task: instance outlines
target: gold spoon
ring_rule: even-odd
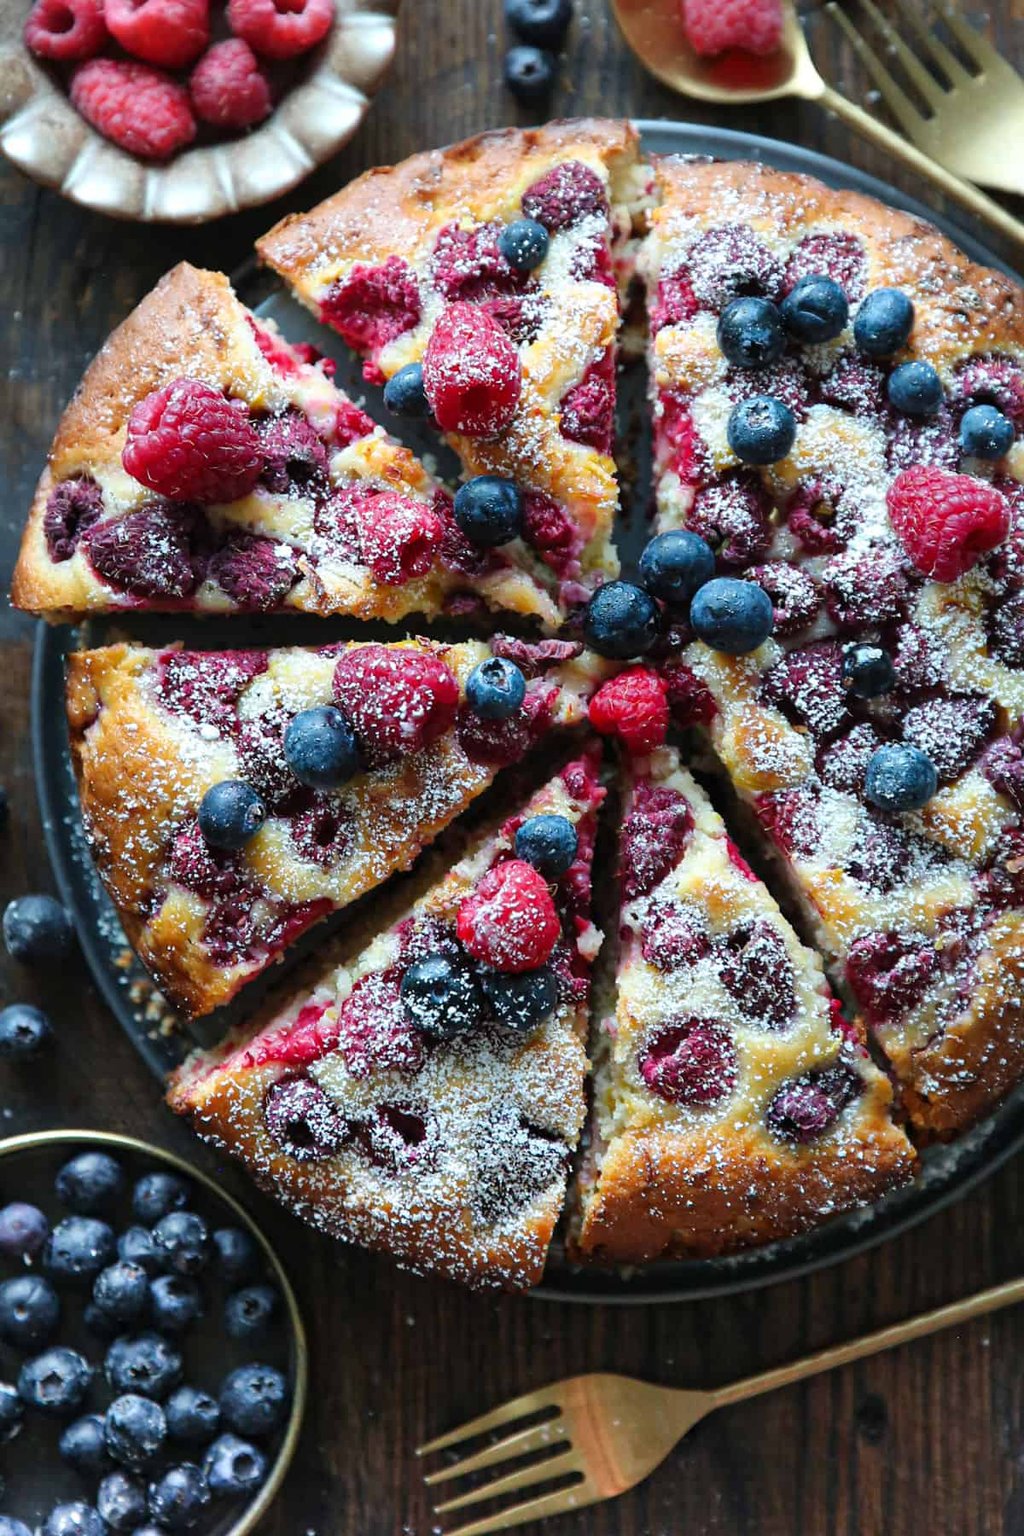
[[[682,29],[679,0],[612,0],[614,13],[628,45],[650,72],[676,92],[704,101],[729,105],[765,103],[791,96],[818,103],[854,128],[862,137],[886,151],[936,186],[941,192],[1024,248],[1024,224],[975,186],[959,178],[830,86],[815,68],[792,0],[784,0],[785,21],[782,45],[776,54],[761,58],[734,50],[713,59],[700,58],[689,46]]]

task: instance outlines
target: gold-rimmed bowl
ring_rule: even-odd
[[[39,1204],[56,1216],[53,1181],[59,1166],[80,1151],[103,1150],[120,1159],[131,1183],[144,1172],[160,1167],[180,1174],[192,1183],[201,1197],[195,1202],[201,1214],[245,1229],[257,1243],[268,1273],[283,1299],[283,1364],[293,1393],[287,1422],[266,1448],[269,1472],[251,1500],[242,1507],[237,1501],[210,1505],[210,1518],[196,1527],[192,1536],[251,1536],[279,1491],[298,1444],[308,1388],[308,1349],[304,1327],[292,1285],[273,1247],[249,1213],[216,1180],[182,1158],[155,1145],[125,1135],[90,1130],[62,1129],[20,1134],[0,1141],[0,1206],[16,1199]],[[47,1487],[46,1505],[55,1503],[53,1478],[28,1466],[23,1480],[14,1466],[8,1483],[28,1481]],[[75,1479],[59,1497],[82,1498],[83,1490]],[[244,1346],[246,1356],[259,1355],[260,1346]],[[225,1371],[241,1361],[241,1350],[238,1359],[225,1360]],[[189,1449],[183,1446],[181,1460],[190,1459]],[[69,1335],[68,1342],[77,1347],[81,1340]],[[25,1520],[24,1513],[3,1509]],[[93,1411],[87,1402],[82,1412]]]

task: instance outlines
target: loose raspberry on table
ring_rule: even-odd
[[[103,0],[37,0],[30,11],[24,27],[24,41],[29,50],[38,57],[58,61],[79,61],[94,57],[102,49],[107,37]]]
[[[99,486],[87,476],[57,483],[49,494],[44,515],[44,534],[50,558],[57,564],[72,558],[83,534],[99,520],[103,511],[102,493]]]
[[[336,330],[353,350],[373,357],[400,335],[416,327],[421,317],[421,303],[417,281],[410,267],[399,256],[389,256],[382,265],[372,267],[357,263],[345,277],[333,285],[321,302],[321,318]]]
[[[356,733],[367,761],[372,765],[426,749],[454,724],[459,702],[459,686],[456,677],[440,659],[413,648],[389,648],[377,643],[352,648],[341,655],[334,670],[333,689],[335,699]]]
[[[634,666],[605,683],[591,699],[588,710],[590,722],[599,733],[619,737],[631,753],[642,754],[650,752],[665,742],[669,721],[669,709],[666,683],[657,673],[643,666]]]
[[[196,115],[203,121],[223,129],[243,130],[254,126],[269,116],[273,108],[273,97],[270,81],[249,44],[241,37],[218,42],[206,52],[196,65],[190,78],[189,87]]]
[[[208,504],[231,502],[251,493],[263,470],[260,443],[244,402],[229,400],[221,391],[198,379],[180,378],[144,397],[130,413],[122,462],[129,475],[167,498]]]
[[[369,564],[376,581],[386,585],[398,585],[428,574],[440,550],[445,534],[445,523],[427,503],[387,491],[364,498],[356,513],[364,559]]]
[[[94,525],[87,535],[86,551],[93,569],[109,586],[138,598],[180,600],[193,593],[197,582],[192,556],[192,540],[196,521],[192,509],[185,507],[150,505],[119,519],[108,519]]]
[[[522,368],[516,347],[493,317],[468,303],[449,304],[436,322],[423,358],[423,385],[437,423],[444,431],[459,432],[472,437],[493,437],[507,428],[513,419],[522,391]]]
[[[611,454],[613,438],[615,396],[614,355],[609,348],[599,360],[589,367],[580,382],[567,392],[560,404],[560,422],[562,434],[570,440],[591,447],[604,454]]]
[[[1010,527],[1010,506],[1001,492],[983,480],[931,466],[916,466],[901,473],[888,489],[887,502],[891,524],[917,570],[941,582],[952,582],[972,568],[984,554],[999,546],[1007,537]]]
[[[299,578],[295,552],[288,544],[255,535],[239,533],[231,535],[210,560],[206,573],[207,577],[218,585],[240,609],[255,612],[268,612],[278,607]]]
[[[208,44],[210,35],[209,0],[105,0],[105,19],[110,32],[126,51],[147,63],[166,69],[179,69],[194,62]]]
[[[551,232],[567,229],[594,214],[607,215],[609,208],[606,190],[602,179],[594,170],[577,160],[561,162],[538,178],[523,194],[521,205],[524,217],[535,219]]]
[[[228,21],[233,34],[245,40],[259,55],[276,60],[290,59],[309,50],[324,38],[330,29],[334,16],[334,0],[228,0]]]
[[[475,959],[495,970],[510,973],[518,973],[535,970],[549,959],[561,932],[559,919],[547,885],[537,870],[523,860],[512,859],[493,868],[484,875],[474,892],[462,901],[457,915],[457,932],[460,942]]]
[[[702,56],[715,56],[733,48],[758,55],[767,55],[776,52],[781,45],[783,30],[783,13],[781,0],[681,0],[683,29],[694,51]]]
[[[711,1106],[727,1096],[734,1086],[737,1073],[737,1057],[734,1043],[728,1031],[716,1022],[695,1018],[663,1026],[651,1040],[638,1062],[641,1077],[649,1090],[670,1102],[690,1106]]]
[[[165,160],[193,141],[196,133],[196,125],[187,91],[167,75],[139,63],[97,57],[79,66],[72,77],[69,97],[78,112],[99,132],[121,148],[144,159]]]

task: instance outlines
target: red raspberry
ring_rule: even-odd
[[[733,1040],[727,1029],[719,1023],[698,1018],[663,1025],[639,1057],[638,1064],[642,1079],[651,1092],[673,1103],[705,1106],[717,1103],[733,1089],[737,1074],[737,1055]]]
[[[429,505],[395,493],[383,492],[367,498],[359,509],[358,521],[362,553],[376,581],[386,585],[399,586],[429,571],[441,547],[445,532],[445,524]]]
[[[192,72],[189,87],[196,115],[203,121],[224,129],[245,130],[264,120],[272,112],[273,103],[270,82],[248,43],[237,37],[218,43],[206,52]]]
[[[84,533],[103,516],[103,501],[101,489],[90,477],[79,477],[60,482],[54,486],[47,500],[43,526],[48,552],[53,563],[62,563],[73,556]]]
[[[330,29],[334,18],[334,0],[228,0],[228,20],[231,30],[264,57],[279,60],[291,58],[308,51],[323,39]]]
[[[36,0],[27,18],[24,29],[24,43],[32,53],[41,58],[63,61],[90,59],[102,49],[107,37],[107,29],[104,17],[103,0]]]
[[[207,578],[217,583],[238,607],[247,611],[268,612],[279,607],[299,577],[295,556],[287,543],[260,536],[237,532],[227,538],[224,544],[212,557],[206,571]]]
[[[538,221],[552,232],[569,228],[585,218],[597,214],[608,215],[609,207],[605,187],[598,173],[580,161],[572,160],[554,166],[534,182],[523,195],[521,205],[524,216]]]
[[[658,284],[654,300],[650,307],[649,322],[652,335],[666,326],[679,324],[692,320],[698,312],[699,306],[690,280],[684,269],[679,272],[662,276]]]
[[[669,710],[666,683],[656,673],[643,666],[634,666],[605,683],[592,698],[589,705],[589,721],[600,734],[619,736],[631,753],[646,754],[664,743],[669,723]]]
[[[345,278],[334,284],[321,302],[321,318],[336,330],[345,342],[360,355],[376,354],[398,336],[418,325],[421,314],[421,303],[417,281],[409,266],[398,256],[390,256],[381,266],[371,267],[357,263]],[[365,372],[377,382],[381,382],[379,371],[370,366]]]
[[[589,367],[580,382],[567,392],[560,404],[560,421],[562,434],[569,440],[591,447],[604,454],[611,454],[613,436],[615,397],[614,353],[609,347],[600,359]]]
[[[126,51],[147,62],[167,69],[176,69],[192,63],[209,43],[209,0],[105,0],[105,16],[110,32]]]
[[[579,568],[578,559],[582,544],[581,536],[562,506],[544,493],[537,491],[526,491],[523,496],[523,539],[557,575],[563,578],[578,573]]]
[[[126,151],[143,159],[166,160],[190,143],[196,135],[196,126],[186,90],[171,78],[158,71],[130,61],[97,58],[78,66],[71,81],[70,98],[77,111],[100,133]]]
[[[367,760],[374,766],[396,757],[422,751],[454,725],[459,701],[459,687],[456,677],[444,663],[430,654],[411,648],[392,648],[379,644],[367,644],[348,651],[338,659],[332,683],[335,699],[355,730]]]
[[[445,431],[460,432],[472,437],[493,437],[507,428],[514,416],[523,385],[518,351],[499,324],[487,313],[465,302],[449,305],[438,318],[423,358],[423,385],[438,425]]]
[[[252,492],[263,468],[259,439],[243,402],[229,400],[221,391],[200,380],[180,378],[161,389],[150,393],[131,410],[122,460],[126,472],[151,489],[172,500],[207,504],[232,502]]]
[[[901,473],[889,488],[887,502],[891,523],[917,570],[941,582],[951,582],[972,568],[981,556],[1006,541],[1010,525],[1010,507],[1001,493],[985,481],[932,466],[918,465]]]
[[[560,924],[552,898],[543,877],[527,862],[513,859],[495,866],[482,878],[473,894],[462,900],[457,917],[457,935],[464,947],[477,961],[503,972],[518,973],[535,970],[548,960],[560,935]]]
[[[783,29],[783,14],[781,0],[681,0],[682,22],[688,41],[696,53],[702,56],[714,56],[733,48],[760,55],[775,53],[781,44]]]

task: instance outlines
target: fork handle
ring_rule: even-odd
[[[852,1341],[825,1349],[802,1359],[726,1385],[710,1393],[716,1408],[748,1399],[840,1366],[869,1357],[894,1347],[1024,1301],[1024,1279],[1019,1278],[988,1289],[905,1321],[887,1327]]]

